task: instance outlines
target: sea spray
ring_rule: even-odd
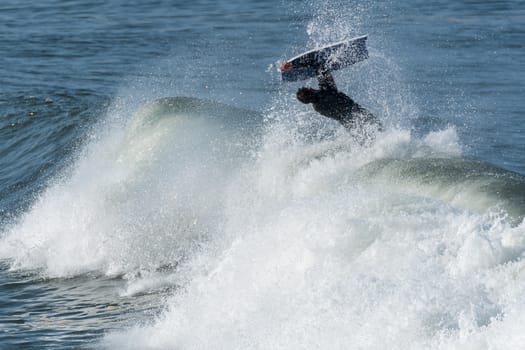
[[[162,99],[146,105],[122,132],[119,125],[88,146],[67,176],[61,177],[40,196],[31,209],[20,218],[5,235],[0,246],[1,256],[10,260],[13,269],[41,269],[47,277],[68,277],[91,271],[98,271],[108,274],[134,274],[140,271],[153,271],[164,265],[174,266],[217,229],[223,200],[221,184],[227,183],[229,177],[242,160],[250,157],[250,150],[257,142],[257,116],[252,112],[202,100],[187,98]]]
[[[525,247],[523,240],[515,239],[523,233],[523,224],[513,226],[502,217],[489,211],[478,213],[417,191],[401,191],[390,183],[370,182],[369,178],[358,176],[363,166],[385,157],[409,160],[427,159],[437,152],[443,156],[457,138],[452,131],[415,139],[401,130],[386,132],[382,141],[365,149],[343,135],[320,143],[282,142],[268,134],[265,141],[281,142],[277,149],[267,144],[255,163],[243,168],[228,187],[223,229],[225,233],[215,236],[220,243],[211,244],[186,263],[200,268],[185,269],[187,284],[177,291],[168,304],[168,311],[150,326],[109,335],[103,343],[109,348],[274,348],[278,349],[345,348],[461,348],[469,339],[486,341],[485,334],[496,333],[513,325],[505,317],[507,308],[524,308],[522,301],[502,296],[509,285],[493,283],[509,270],[519,271],[523,263],[518,259]],[[448,157],[457,160],[459,144]],[[203,260],[207,260],[206,269],[201,269]],[[516,288],[523,290],[523,283],[518,282]]]
[[[519,296],[524,290],[521,259],[525,247],[523,223],[507,220],[506,212],[523,210],[519,201],[505,203],[504,199],[487,191],[483,198],[489,204],[481,207],[443,197],[438,189],[453,189],[458,196],[477,198],[479,185],[497,183],[519,194],[525,186],[521,176],[490,166],[460,159],[462,146],[453,127],[418,138],[407,130],[391,128],[366,147],[331,125],[322,133],[301,133],[317,122],[314,114],[297,114],[300,126],[293,128],[278,114],[268,118],[264,138],[258,136],[249,112],[203,101],[180,98],[163,100],[144,107],[123,131],[108,132],[112,137],[94,142],[68,178],[58,179],[1,242],[2,256],[11,260],[13,269],[42,269],[45,276],[73,276],[89,271],[124,275],[129,282],[123,297],[176,286],[164,312],[150,325],[109,334],[101,345],[110,348],[349,348],[460,348],[470,341],[482,343],[502,341],[506,332],[510,332],[524,306]],[[508,340],[519,344],[518,332]],[[460,170],[460,177],[446,168]],[[98,176],[102,169],[108,176]]]

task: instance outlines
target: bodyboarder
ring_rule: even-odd
[[[296,95],[297,99],[304,104],[308,104],[312,103],[314,110],[324,116],[336,120],[355,136],[362,141],[372,138],[374,133],[383,129],[381,122],[370,112],[358,104],[351,98],[337,89],[333,76],[328,70],[319,70],[317,76],[319,89],[315,89],[310,87],[303,87],[298,89]],[[294,68],[289,62],[283,62],[280,66],[281,71],[286,71]]]

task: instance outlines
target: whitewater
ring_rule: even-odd
[[[28,209],[5,225],[0,241],[0,259],[8,263],[10,272],[30,271],[45,280],[74,280],[81,275],[93,280],[97,288],[106,288],[105,281],[123,280],[115,289],[116,299],[148,297],[157,312],[133,319],[118,329],[107,329],[91,346],[100,349],[525,349],[525,176],[473,157],[455,125],[422,132],[413,126],[420,114],[392,59],[372,45],[370,61],[352,71],[352,80],[342,72],[335,77],[342,88],[354,87],[365,101],[371,103],[387,126],[373,141],[361,145],[336,123],[324,119],[293,100],[293,87],[283,85],[266,107],[258,111],[217,100],[183,93],[176,96],[151,96],[147,91],[151,82],[122,92],[108,107],[103,117],[90,130],[90,140],[75,154],[71,164],[53,178]],[[356,13],[352,25],[329,9],[319,12],[306,26],[310,48],[360,28],[361,12]],[[100,318],[108,317],[115,309],[103,307]],[[276,62],[268,67],[268,75],[275,74]]]
[[[123,131],[117,128],[90,145],[67,176],[56,181],[2,241],[0,256],[11,259],[13,269],[42,269],[50,277],[68,277],[99,270],[107,276],[124,275],[128,282],[121,294],[140,294],[171,286],[173,291],[163,312],[152,323],[107,335],[100,346],[109,348],[152,349],[183,348],[320,348],[475,349],[524,344],[521,332],[524,288],[522,255],[525,248],[523,195],[525,178],[480,162],[462,159],[461,145],[453,128],[432,132],[419,139],[404,129],[389,129],[370,145],[360,145],[336,126],[328,132],[305,135],[298,130],[312,126],[280,122],[278,110],[265,117],[249,111],[201,99],[179,97],[160,99],[141,108]],[[317,122],[312,114],[302,124]]]

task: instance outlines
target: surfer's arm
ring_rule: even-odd
[[[337,90],[337,87],[334,79],[330,71],[320,71],[317,77],[318,81],[319,88],[322,90]]]

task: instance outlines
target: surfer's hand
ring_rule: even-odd
[[[280,63],[280,70],[283,72],[291,70],[293,67],[294,66],[290,63],[285,61]]]

